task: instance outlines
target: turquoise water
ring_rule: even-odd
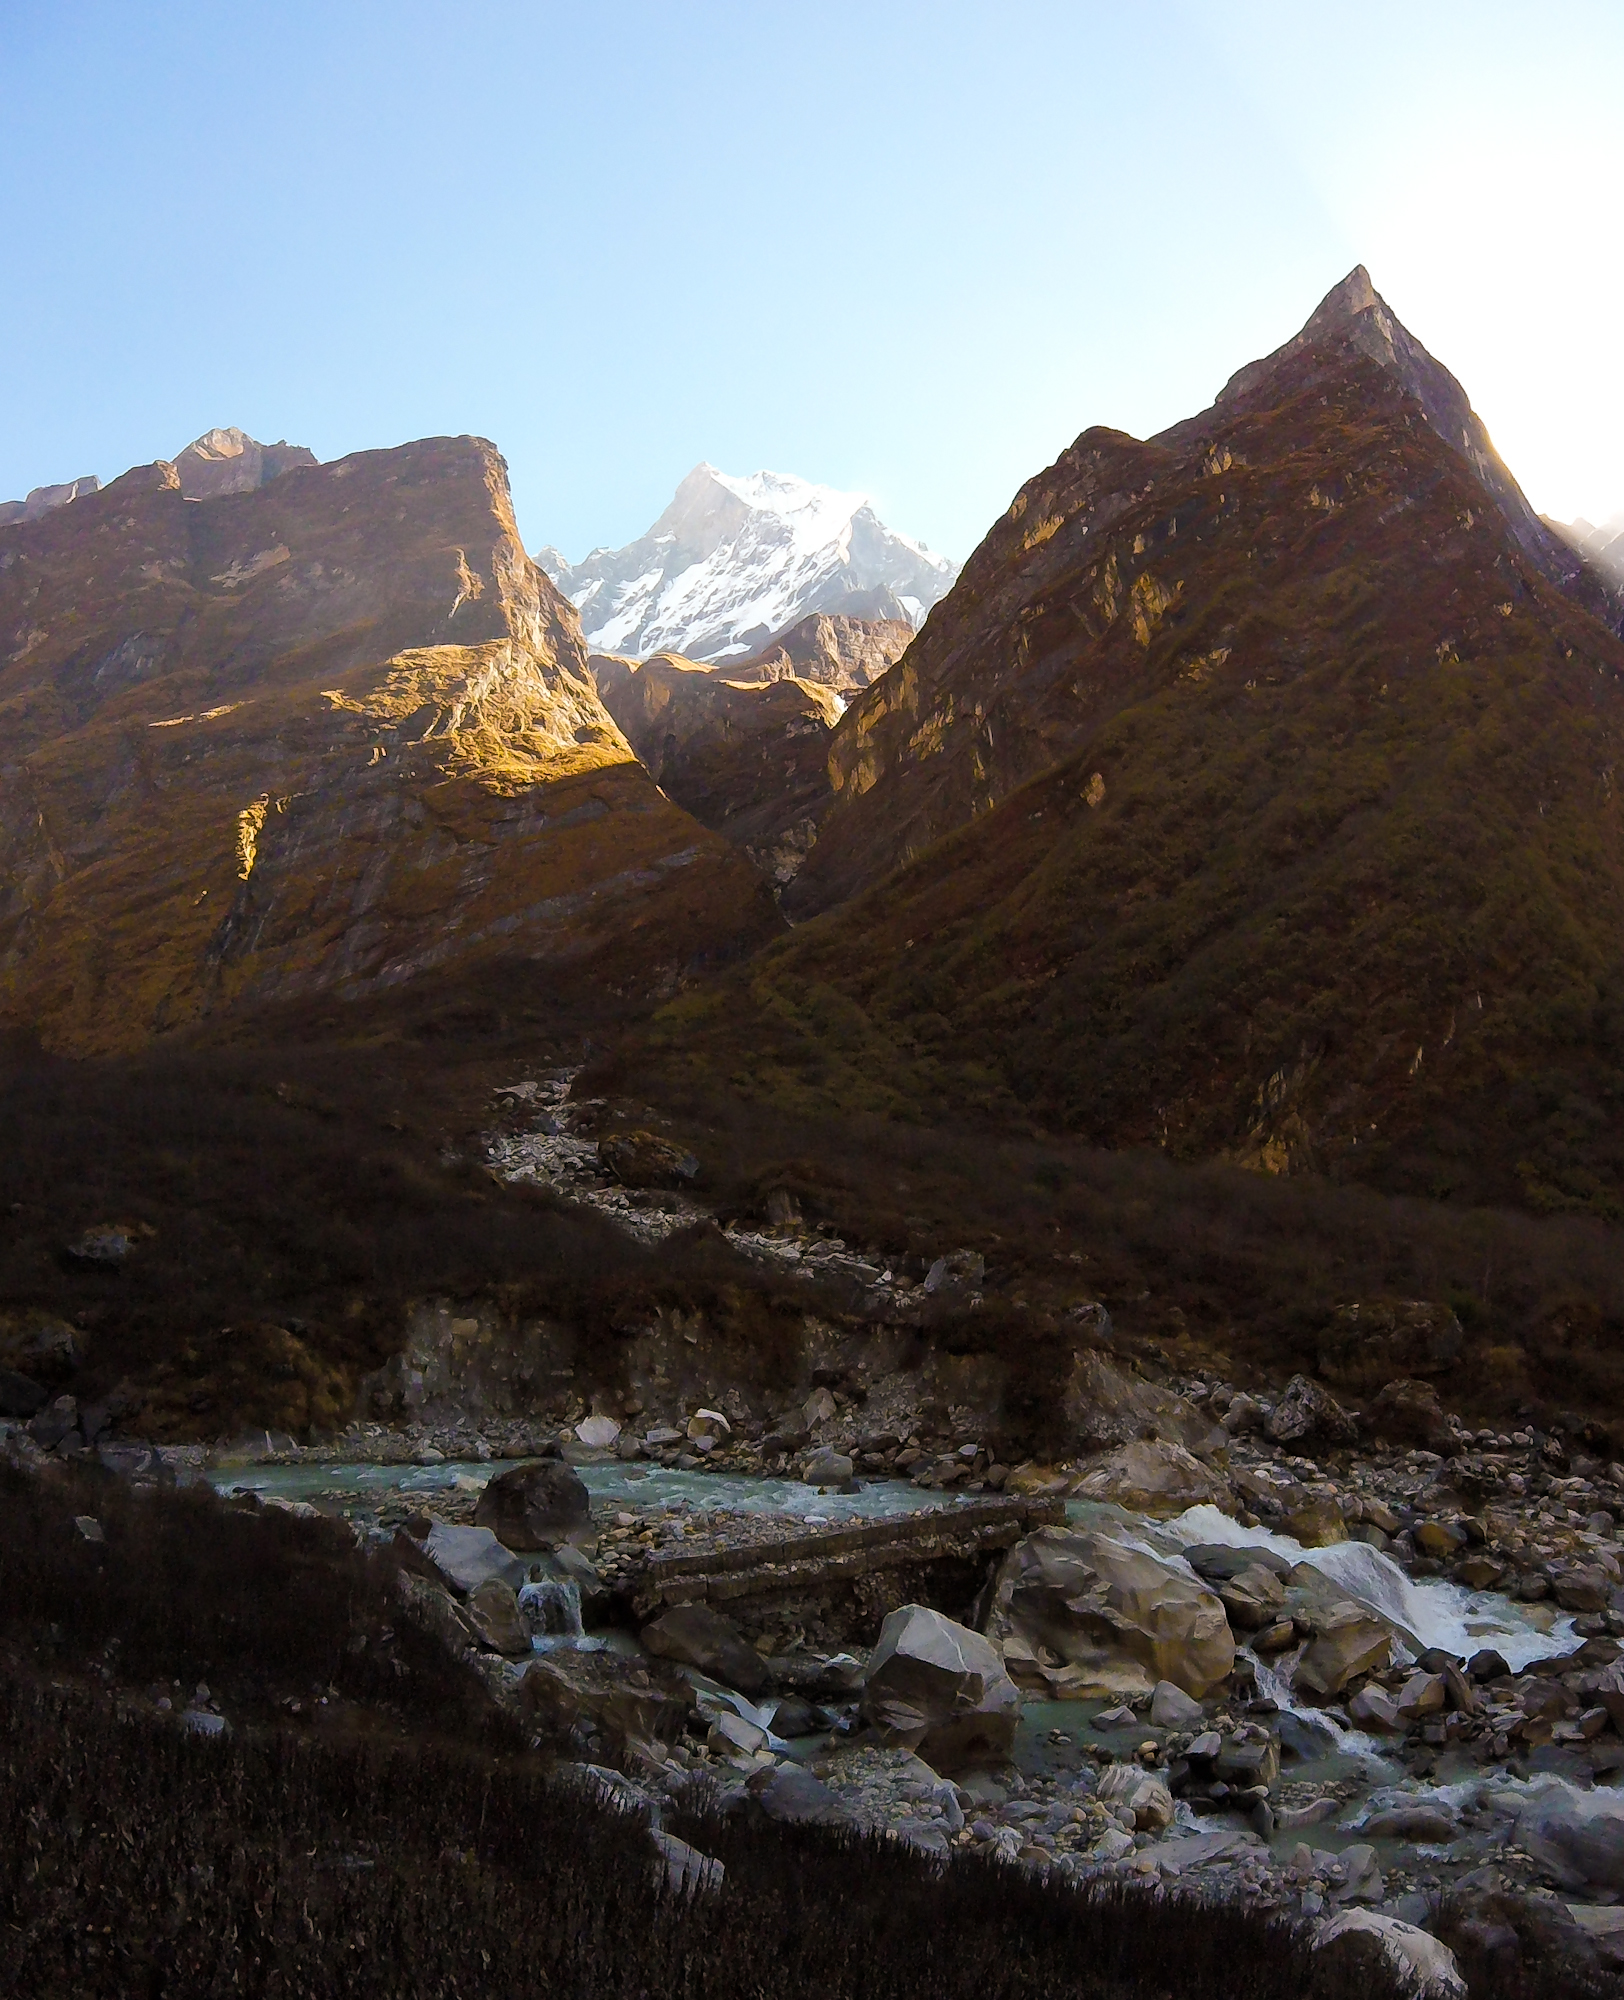
[[[672,1507],[680,1504],[695,1510],[771,1515],[813,1524],[893,1518],[934,1510],[950,1511],[981,1496],[950,1496],[899,1480],[866,1481],[857,1493],[824,1493],[793,1479],[752,1477],[609,1461],[576,1467],[596,1506]],[[292,1500],[332,1502],[342,1511],[369,1508],[401,1496],[420,1496],[427,1503],[447,1491],[479,1492],[492,1476],[524,1461],[448,1462],[429,1466],[358,1464],[251,1465],[211,1469],[206,1477],[223,1494],[246,1492]]]

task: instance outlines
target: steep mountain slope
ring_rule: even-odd
[[[755,655],[727,669],[733,680],[797,678],[827,686],[843,694],[871,685],[899,659],[914,637],[914,627],[904,620],[870,620],[815,612],[777,635]]]
[[[862,894],[766,953],[744,982],[678,1005],[631,1064],[817,1111],[986,1116],[1281,1169],[1317,1167],[1406,1190],[1624,1213],[1624,865],[1617,783],[1624,746],[1624,644],[1573,595],[1610,609],[1594,581],[1562,579],[1475,457],[1439,435],[1402,370],[1376,356],[1355,294],[1204,417],[1148,443],[1096,429],[1024,489],[904,658],[842,718],[830,760],[841,796],[786,904]]]
[[[718,670],[671,655],[657,655],[639,666],[594,654],[592,668],[605,705],[665,795],[740,848],[778,885],[791,881],[815,835],[816,817],[828,798],[828,741],[842,704],[827,687],[791,676],[740,682]]]
[[[1087,431],[1055,465],[1029,482],[971,559],[954,591],[894,670],[852,705],[832,745],[831,778],[837,795],[793,899],[802,912],[840,900],[996,802],[1078,746],[1119,698],[1115,687],[1072,672],[1102,628],[1123,616],[1144,645],[1166,620],[1181,624],[1177,550],[1146,549],[1147,533],[1169,542],[1195,532],[1225,560],[1248,562],[1252,523],[1207,519],[1217,505],[1232,515],[1241,504],[1253,448],[1236,430],[1272,410],[1288,381],[1305,397],[1317,382],[1342,385],[1364,361],[1406,400],[1400,429],[1428,426],[1467,470],[1478,515],[1486,497],[1522,561],[1617,627],[1621,607],[1574,551],[1540,522],[1499,460],[1459,385],[1397,322],[1360,267],[1324,300],[1301,333],[1272,356],[1237,372],[1211,408],[1143,445],[1104,430]],[[1341,496],[1315,487],[1308,518],[1336,513]],[[1169,480],[1181,481],[1188,494],[1182,514],[1169,497]]]
[[[550,979],[599,959],[653,985],[706,952],[729,950],[773,922],[768,896],[746,864],[658,793],[595,696],[576,620],[518,543],[501,457],[482,439],[439,439],[286,471],[272,483],[189,502],[175,466],[160,462],[0,536],[0,1025],[37,1029],[51,1047],[81,1051],[124,1047],[218,1009],[333,991],[350,997],[502,956],[534,960]]]
[[[536,560],[579,611],[586,640],[597,650],[643,657],[664,651],[704,661],[743,658],[814,611],[917,625],[952,584],[956,566],[884,526],[863,495],[838,492],[789,475],[761,472],[738,479],[702,462],[681,482],[671,504],[643,537],[619,551],[598,550],[574,567],[551,547],[539,551]]]

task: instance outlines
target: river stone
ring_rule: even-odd
[[[1107,1767],[1100,1775],[1096,1795],[1102,1803],[1132,1812],[1138,1831],[1163,1831],[1174,1823],[1175,1807],[1170,1791],[1163,1781],[1135,1765],[1118,1764]]]
[[[434,1519],[421,1550],[433,1566],[461,1595],[468,1596],[487,1580],[494,1579],[515,1590],[526,1578],[525,1566],[504,1547],[488,1527],[451,1524]]]
[[[863,1697],[863,1714],[885,1741],[919,1751],[938,1771],[1008,1761],[1019,1720],[1020,1698],[996,1647],[985,1637],[924,1606],[913,1603],[888,1614],[869,1662]]]
[[[1342,1850],[1339,1859],[1344,1871],[1344,1882],[1334,1892],[1334,1899],[1340,1903],[1359,1902],[1380,1903],[1384,1893],[1384,1883],[1375,1849],[1369,1843],[1356,1843]]]
[[[1220,1600],[1183,1569],[1103,1533],[1048,1527],[1018,1541],[999,1569],[989,1627],[1011,1663],[1020,1660],[1022,1675],[1065,1699],[1150,1692],[1158,1681],[1169,1681],[1199,1701],[1233,1672],[1235,1645]],[[1041,1665],[1044,1650],[1064,1663],[1058,1670]]]
[[[1398,1919],[1368,1910],[1345,1910],[1318,1926],[1313,1939],[1316,1950],[1350,1935],[1373,1936],[1400,1977],[1408,1982],[1417,2000],[1466,2000],[1467,1986],[1448,1947],[1427,1932]]]
[[[1265,1433],[1275,1444],[1335,1446],[1351,1444],[1359,1434],[1357,1420],[1340,1406],[1329,1392],[1300,1373],[1293,1377],[1264,1424]]]
[[[509,1657],[528,1656],[532,1650],[529,1629],[519,1610],[514,1588],[491,1576],[470,1591],[464,1608],[469,1621],[480,1638],[490,1650]]]
[[[849,1485],[854,1477],[854,1464],[851,1458],[828,1447],[820,1447],[809,1456],[802,1477],[805,1484],[821,1488],[841,1488]]]
[[[1251,1631],[1271,1626],[1279,1616],[1285,1599],[1284,1585],[1277,1574],[1255,1563],[1221,1585],[1218,1594],[1232,1626],[1242,1630]]]
[[[1328,1497],[1315,1497],[1306,1500],[1287,1515],[1282,1524],[1283,1531],[1305,1547],[1331,1546],[1349,1539],[1347,1523],[1341,1507],[1336,1500]]]
[[[475,1510],[475,1524],[490,1529],[507,1548],[528,1551],[551,1548],[591,1528],[590,1494],[573,1467],[559,1458],[518,1466],[497,1475],[486,1485]]]
[[[1224,1544],[1197,1544],[1183,1550],[1184,1560],[1207,1582],[1220,1583],[1234,1579],[1254,1568],[1261,1568],[1284,1580],[1291,1575],[1293,1566],[1290,1561],[1265,1547],[1235,1546]]]
[[[603,1415],[592,1415],[576,1426],[576,1437],[583,1444],[591,1448],[605,1449],[615,1444],[620,1435],[621,1425],[613,1418]]]
[[[1614,1587],[1612,1580],[1599,1565],[1584,1566],[1580,1565],[1554,1572],[1552,1578],[1553,1592],[1559,1605],[1565,1610],[1576,1613],[1592,1613],[1608,1608]]]
[[[1393,1808],[1376,1814],[1364,1822],[1358,1830],[1372,1841],[1387,1839],[1416,1844],[1446,1844],[1453,1841],[1460,1832],[1459,1821],[1450,1813],[1436,1804]]]
[[[1200,1726],[1204,1720],[1204,1714],[1200,1703],[1186,1694],[1172,1682],[1164,1680],[1157,1684],[1153,1694],[1150,1710],[1150,1721],[1155,1728],[1188,1729]]]
[[[810,1771],[794,1765],[781,1765],[765,1776],[762,1782],[752,1782],[749,1788],[768,1818],[791,1824],[836,1825],[848,1823],[850,1815],[836,1794]]]
[[[1551,1789],[1530,1802],[1517,1821],[1517,1843],[1569,1891],[1585,1888],[1624,1891],[1624,1800],[1601,1792],[1581,1793],[1556,1780]]]
[[[1266,1730],[1258,1730],[1226,1740],[1214,1766],[1214,1777],[1234,1788],[1272,1787],[1278,1780],[1280,1769],[1280,1745]]]
[[[1356,1728],[1371,1734],[1386,1735],[1403,1734],[1405,1725],[1397,1704],[1385,1691],[1374,1685],[1367,1685],[1356,1693],[1347,1704],[1349,1719]]]
[[[750,1696],[763,1691],[767,1684],[767,1671],[761,1656],[747,1643],[733,1621],[705,1605],[691,1604],[670,1608],[642,1630],[642,1643],[648,1651],[691,1667],[724,1685]]]
[[[1405,1684],[1398,1697],[1397,1706],[1401,1717],[1408,1721],[1422,1718],[1443,1712],[1446,1706],[1447,1690],[1443,1677],[1437,1674],[1415,1673]]]
[[[1197,1505],[1213,1505],[1230,1514],[1236,1505],[1228,1479],[1178,1444],[1154,1440],[1130,1442],[1103,1456],[1074,1488],[1079,1499],[1119,1505],[1128,1511],[1169,1519]]]
[[[1374,1612],[1349,1599],[1316,1616],[1316,1631],[1293,1675],[1293,1685],[1329,1699],[1340,1693],[1352,1679],[1384,1669],[1392,1655],[1392,1628]]]

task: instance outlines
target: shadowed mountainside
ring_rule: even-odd
[[[841,701],[828,686],[789,675],[743,680],[678,656],[660,654],[638,666],[611,656],[592,655],[592,670],[604,704],[666,796],[741,849],[778,884],[792,879],[815,835],[816,817],[828,801],[828,740],[841,712]]]
[[[1624,646],[1592,611],[1611,607],[1595,578],[1552,578],[1519,513],[1483,486],[1480,465],[1437,433],[1406,375],[1367,353],[1370,313],[1354,274],[1342,304],[1204,416],[1148,443],[1093,429],[1019,495],[902,661],[846,713],[831,745],[838,799],[786,902],[805,910],[856,897],[772,948],[739,980],[677,1002],[629,1057],[636,1089],[664,1074],[820,1114],[863,1109],[931,1121],[953,1112],[1281,1169],[1319,1168],[1406,1192],[1623,1213],[1624,891],[1616,769],[1624,722]]]
[[[37,1028],[50,1046],[84,1051],[126,1046],[219,1009],[333,989],[350,996],[507,954],[571,978],[585,966],[654,988],[694,961],[754,941],[773,923],[769,899],[746,864],[658,793],[595,696],[575,615],[525,555],[514,527],[503,462],[487,442],[441,439],[285,471],[269,485],[190,502],[170,464],[140,468],[40,520],[0,530],[0,881],[0,1025]]]

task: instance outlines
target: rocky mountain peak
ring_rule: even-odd
[[[319,463],[307,447],[290,445],[285,440],[266,446],[235,426],[208,430],[177,454],[175,462],[183,494],[189,499],[210,499],[226,494],[255,491],[290,469]]]
[[[1219,420],[1264,407],[1279,391],[1285,370],[1322,351],[1328,368],[1338,371],[1354,355],[1361,355],[1391,375],[1417,404],[1430,427],[1464,459],[1508,523],[1521,549],[1551,579],[1571,588],[1582,581],[1584,566],[1570,546],[1540,519],[1501,458],[1459,381],[1410,333],[1375,288],[1366,267],[1358,265],[1328,293],[1295,336],[1268,355],[1241,368],[1229,379],[1211,409],[1172,428],[1153,442],[1183,445]]]
[[[553,547],[539,550],[536,561],[577,608],[588,645],[603,652],[645,657],[661,651],[704,661],[741,661],[814,612],[838,614],[851,619],[900,621],[915,630],[956,577],[958,567],[882,523],[865,495],[828,488],[790,474],[765,470],[734,477],[703,461],[682,479],[671,502],[644,536],[620,550],[599,549],[573,566]]]

